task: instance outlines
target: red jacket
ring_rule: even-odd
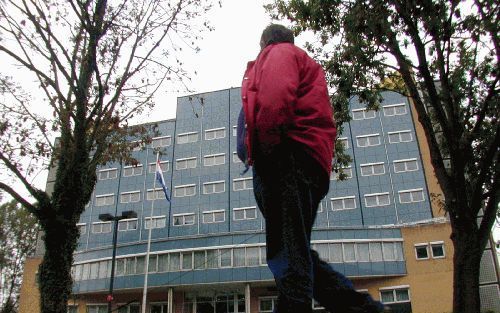
[[[290,43],[279,43],[270,45],[262,50],[255,61],[249,62],[242,83],[242,101],[247,127],[246,140],[250,165],[255,154],[255,148],[264,154],[278,144],[285,138],[294,141],[303,145],[305,150],[324,168],[326,173],[330,174],[333,155],[336,130],[332,109],[330,104],[324,72],[321,67],[301,49]]]

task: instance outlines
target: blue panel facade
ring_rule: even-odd
[[[251,170],[243,174],[244,166],[236,157],[236,124],[241,105],[239,88],[218,91],[178,98],[176,119],[158,122],[147,126],[156,130],[153,142],[133,154],[139,164],[138,168],[112,163],[99,168],[98,179],[92,199],[80,219],[82,233],[75,259],[75,293],[106,289],[108,278],[92,272],[104,267],[111,257],[112,225],[104,225],[97,216],[102,213],[120,214],[131,209],[139,214],[136,220],[122,221],[119,226],[117,256],[125,265],[124,274],[116,276],[115,289],[141,287],[144,281],[143,265],[151,224],[151,253],[157,267],[149,276],[149,286],[181,285],[238,281],[273,280],[263,257],[265,243],[264,220],[257,208],[253,195]],[[314,244],[330,253],[330,263],[339,271],[349,276],[406,275],[406,266],[401,254],[401,231],[394,225],[431,218],[431,208],[410,108],[407,99],[395,93],[385,93],[379,111],[367,113],[361,120],[358,112],[365,107],[354,98],[350,105],[351,111],[358,116],[345,125],[341,136],[353,161],[345,171],[349,178],[340,182],[332,175],[330,190],[321,203],[312,237]],[[159,159],[172,201],[165,200],[154,174],[157,151],[161,151]],[[370,246],[370,260],[360,260],[361,251],[352,255],[356,258],[348,262],[350,249],[361,249]],[[246,250],[246,265],[240,267],[236,254]],[[223,252],[232,253],[231,265],[226,266]],[[343,251],[339,261],[334,251]],[[207,264],[200,265],[197,257]]]

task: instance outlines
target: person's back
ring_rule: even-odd
[[[291,31],[280,25],[272,25],[264,30],[261,39],[261,51],[255,62],[249,62],[242,84],[242,100],[244,115],[240,114],[238,134],[240,150],[238,154],[243,157],[246,164],[253,165],[254,196],[266,222],[266,253],[268,265],[274,276],[279,295],[276,313],[312,313],[312,298],[331,311],[347,313],[358,312],[374,313],[382,311],[382,305],[367,295],[356,292],[351,282],[320,259],[310,244],[312,229],[319,203],[328,191],[336,130],[323,69],[302,50],[294,45]],[[243,124],[247,126],[243,137]],[[244,136],[245,143],[241,142]]]

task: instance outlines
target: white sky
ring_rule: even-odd
[[[203,39],[199,44],[201,51],[195,55],[182,56],[185,65],[197,71],[197,75],[191,74],[192,81],[189,88],[195,92],[190,93],[183,91],[176,93],[160,93],[156,95],[156,105],[152,112],[141,117],[140,122],[165,120],[163,119],[175,118],[176,102],[177,97],[189,94],[208,92],[240,86],[242,77],[248,61],[255,59],[260,49],[259,44],[261,32],[271,21],[263,7],[265,1],[259,0],[255,1],[243,0],[224,0],[221,9],[217,4],[208,17],[215,31],[203,33]]]

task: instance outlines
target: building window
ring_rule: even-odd
[[[203,184],[203,194],[210,194],[217,193],[221,193],[225,192],[225,181],[216,181],[214,182],[208,182]]]
[[[166,303],[151,303],[150,306],[150,313],[168,313],[168,304]]]
[[[405,203],[420,202],[424,201],[424,196],[423,189],[419,189],[407,190],[399,191],[399,202],[401,203]]]
[[[379,133],[375,134],[359,136],[356,137],[357,145],[359,147],[363,147],[376,146],[381,144],[380,137]]]
[[[101,304],[103,305],[87,305],[87,313],[107,313],[107,305],[105,304]]]
[[[385,174],[385,167],[383,162],[379,162],[381,163],[362,164],[360,165],[361,173],[362,176],[368,176],[381,175]]]
[[[403,172],[414,171],[418,170],[418,166],[417,159],[408,159],[406,160],[397,160],[393,161],[394,169],[395,173],[399,173]]]
[[[382,302],[386,304],[397,303],[403,303],[410,302],[409,286],[402,286],[400,287],[392,287],[380,289],[380,298]]]
[[[415,244],[415,248],[416,258],[418,260],[429,259],[428,243],[424,243],[422,244]]]
[[[140,195],[140,191],[133,191],[131,192],[124,192],[120,194],[120,203],[132,203],[139,202],[141,199]]]
[[[277,297],[262,297],[264,298],[259,298],[259,313],[270,313],[274,312],[275,308],[276,306],[277,308]]]
[[[208,155],[204,156],[204,166],[212,166],[221,165],[225,163],[225,154],[224,153],[220,154]]]
[[[105,180],[116,179],[118,171],[117,168],[110,168],[112,169],[107,169],[99,170],[98,175],[98,180]]]
[[[237,125],[233,125],[235,126],[232,126],[232,136],[237,136]]]
[[[161,188],[156,188],[154,189],[148,189],[146,195],[146,199],[150,201],[155,200],[162,199],[166,199],[165,193],[163,189]]]
[[[95,222],[93,223],[92,224],[92,233],[96,234],[103,233],[109,233],[111,232],[112,224],[111,222]]]
[[[444,242],[440,241],[442,242],[432,242],[430,243],[431,249],[431,253],[433,258],[443,258],[445,257]]]
[[[233,163],[242,163],[242,161],[240,160],[238,155],[236,151],[234,152],[233,153],[233,158],[232,156]]]
[[[114,194],[108,194],[106,195],[102,195],[96,196],[95,203],[95,207],[110,205],[114,204],[114,198],[115,200]]]
[[[173,217],[173,226],[181,226],[194,225],[195,223],[195,214],[193,213],[186,213],[184,214],[174,214]]]
[[[196,193],[196,186],[195,184],[191,184],[189,185],[175,186],[174,189],[174,197],[183,197],[194,196]]]
[[[389,193],[378,193],[376,194],[368,194],[364,195],[366,208],[367,207],[371,207],[386,206],[390,204],[390,200]]]
[[[340,138],[338,138],[337,141],[339,143],[343,146],[344,149],[348,149],[349,147],[349,143],[348,138],[344,137]]]
[[[136,230],[137,228],[137,218],[133,218],[135,219],[128,219],[120,220],[118,223],[118,231],[127,231]]]
[[[355,120],[371,119],[376,117],[376,112],[375,110],[357,109],[356,110],[352,110],[352,119]]]
[[[178,135],[177,138],[177,143],[180,144],[193,143],[198,141],[198,133],[196,132],[190,132],[186,133],[183,133]]]
[[[214,129],[205,130],[205,140],[211,140],[225,138],[226,134],[225,129],[223,126],[222,128],[218,128]]]
[[[152,146],[153,148],[157,148],[169,146],[171,145],[171,136],[162,136],[160,137],[156,137],[152,138]]]
[[[388,131],[389,143],[411,142],[413,139],[412,134],[410,130],[406,130],[408,131],[389,132]]]
[[[396,104],[383,106],[383,108],[384,116],[388,116],[403,115],[407,114],[406,107],[407,106],[403,103],[401,104]]]
[[[164,172],[168,171],[170,166],[169,161],[161,161],[160,164],[161,171]],[[156,164],[155,162],[153,163],[149,163],[148,166],[148,172],[151,173],[155,173],[156,171]]]
[[[164,228],[166,225],[166,216],[162,215],[163,216],[159,216],[147,217],[143,220],[145,220],[144,225],[145,229],[147,229],[154,228],[152,229],[159,228]]]
[[[211,223],[217,223],[224,222],[225,220],[225,211],[223,210],[214,210],[212,211],[204,211],[202,214],[202,222],[206,224]]]
[[[248,220],[255,219],[257,218],[257,214],[256,207],[254,206],[252,207],[233,208],[233,220],[237,221],[242,220]]]
[[[350,196],[346,197],[330,198],[332,209],[333,211],[346,210],[350,209],[354,209],[356,208],[356,204],[355,197],[353,196]]]
[[[253,178],[251,177],[247,177],[249,178],[243,178],[233,179],[233,189],[234,191],[249,190],[253,189]]]
[[[87,228],[86,223],[79,223],[75,225],[77,226],[80,236],[81,235],[82,235],[86,234],[87,230]]]
[[[192,157],[188,158],[178,159],[176,161],[176,170],[181,170],[193,168],[196,168],[197,164],[197,160],[196,157]]]
[[[142,165],[138,165],[136,166],[127,166],[123,168],[123,177],[137,176],[142,175],[143,170],[143,166]]]
[[[345,243],[341,246],[343,246],[343,250],[344,262],[356,262],[356,254],[355,243]]]
[[[140,311],[140,305],[138,304],[131,304],[124,306],[120,306],[117,312],[118,313],[139,313]]]
[[[342,169],[345,179],[349,179],[353,177],[352,169],[350,165],[349,167],[342,168]],[[330,174],[330,180],[339,180],[339,178],[341,173],[340,169],[338,172],[334,171],[333,170]]]

